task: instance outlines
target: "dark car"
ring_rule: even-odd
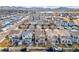
[[[55,49],[51,47],[49,48],[47,48],[46,51],[51,52],[55,52]]]
[[[20,49],[21,52],[26,52],[28,50],[25,48]]]
[[[8,52],[10,50],[7,48],[5,48],[0,51]]]
[[[63,52],[65,50],[61,48],[55,48],[49,47],[51,48],[47,48],[46,51],[51,52]]]
[[[76,48],[72,51],[75,52],[79,52],[79,49],[77,48]]]

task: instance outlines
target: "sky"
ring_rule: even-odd
[[[76,8],[79,8],[78,5],[79,7],[79,0],[0,0],[0,6],[24,6],[29,7],[30,6],[34,6],[38,7],[39,5],[39,7],[44,6],[76,6]]]

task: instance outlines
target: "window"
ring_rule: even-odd
[[[35,41],[38,42],[38,40]]]
[[[68,39],[67,43],[70,44],[70,41]]]

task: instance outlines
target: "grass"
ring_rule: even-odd
[[[72,47],[75,48],[79,48],[79,44],[73,44]]]
[[[9,39],[5,38],[0,44],[0,47],[9,47],[10,43],[9,44]]]

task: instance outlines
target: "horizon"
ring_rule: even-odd
[[[72,8],[79,9],[79,6],[0,6],[1,7],[20,7],[31,8],[51,8],[51,9],[64,7],[67,8]]]

